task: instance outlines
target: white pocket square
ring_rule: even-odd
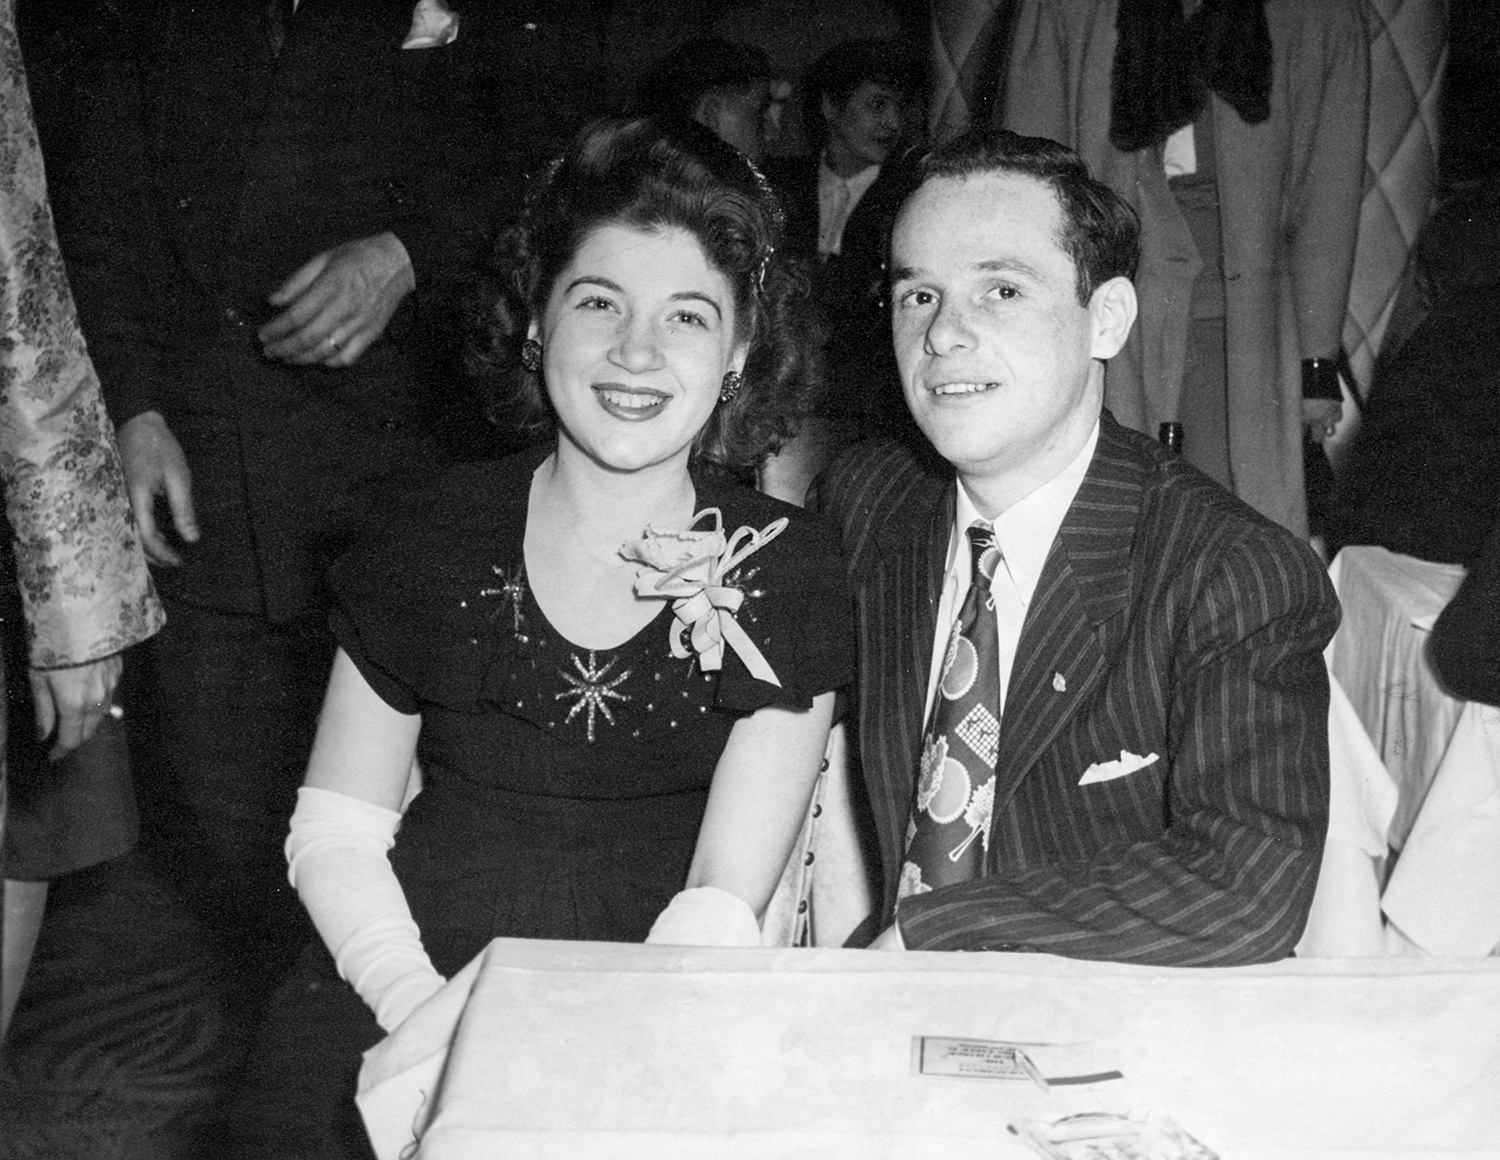
[[[419,0],[414,9],[411,26],[402,48],[413,49],[439,47],[452,43],[458,36],[459,18],[443,0]]]
[[[1082,786],[1110,780],[1128,775],[1153,764],[1160,758],[1154,752],[1144,756],[1136,755],[1122,750],[1118,760],[1092,764],[1084,773],[1078,784]]]

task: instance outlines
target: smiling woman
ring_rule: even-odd
[[[633,231],[641,235],[677,234],[699,251],[696,259],[724,281],[716,290],[734,309],[716,321],[747,349],[742,369],[746,388],[730,405],[714,410],[695,442],[694,456],[731,468],[751,468],[790,436],[807,405],[817,371],[805,319],[806,285],[784,259],[782,209],[765,181],[743,156],[694,123],[680,122],[665,132],[649,121],[608,119],[585,129],[572,150],[544,173],[519,220],[501,234],[476,313],[469,367],[488,388],[496,422],[545,436],[555,430],[557,415],[546,381],[522,361],[525,339],[539,340],[557,287],[587,273],[577,267],[580,256],[598,256],[596,232]],[[627,245],[619,255],[657,288],[666,289],[667,272]]]
[[[530,325],[531,342],[539,340],[544,352],[544,378],[566,454],[581,453],[617,471],[658,466],[681,473],[694,443],[718,404],[725,375],[743,373],[747,345],[737,333],[735,300],[728,279],[712,267],[693,234],[675,227],[646,230],[613,224],[600,226],[587,236],[553,288],[542,319]]]
[[[551,169],[500,247],[481,363],[503,389],[506,410],[538,433],[536,447],[505,461],[457,467],[394,516],[382,536],[339,562],[332,577],[339,654],[287,846],[293,881],[334,958],[318,947],[285,994],[290,1022],[297,1003],[352,1004],[346,1059],[394,1027],[496,936],[759,945],[760,922],[806,812],[830,725],[835,690],[851,676],[851,626],[836,538],[813,516],[737,485],[725,467],[752,466],[792,424],[806,365],[792,313],[797,283],[781,266],[779,208],[754,168],[711,135],[618,119],[592,126]],[[370,1011],[340,985],[311,986],[336,967]],[[414,758],[422,769],[420,794],[408,797]]]

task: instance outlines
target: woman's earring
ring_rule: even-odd
[[[540,370],[542,363],[542,346],[536,339],[528,338],[521,347],[520,360],[523,368],[530,373],[535,373]]]
[[[738,371],[730,370],[723,376],[720,395],[720,400],[725,403],[731,402],[736,396],[743,385],[743,377]]]

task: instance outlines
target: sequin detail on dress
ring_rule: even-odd
[[[594,652],[590,651],[587,667],[574,653],[572,662],[579,675],[575,676],[559,669],[559,673],[572,687],[556,694],[554,700],[576,698],[564,721],[569,724],[582,711],[587,711],[587,740],[592,743],[595,739],[596,716],[601,713],[611,726],[616,723],[608,701],[628,702],[631,695],[618,692],[616,688],[631,676],[631,670],[625,670],[610,680],[606,680],[616,661],[612,660],[599,667]]]
[[[482,588],[479,592],[480,598],[499,598],[490,615],[491,620],[497,620],[509,607],[512,617],[513,633],[517,640],[523,644],[528,642],[528,636],[522,632],[524,620],[522,603],[526,587],[525,578],[525,568],[524,563],[507,570],[498,565],[491,565],[491,570],[500,581],[499,587]]]

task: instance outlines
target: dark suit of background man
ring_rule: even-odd
[[[1328,811],[1327,682],[1321,651],[1338,623],[1338,606],[1318,558],[1300,541],[1102,410],[1103,364],[1123,345],[1137,312],[1131,277],[1138,248],[1135,215],[1106,187],[1092,181],[1074,153],[1052,142],[1004,133],[963,137],[923,161],[923,180],[898,217],[892,241],[892,327],[905,400],[941,459],[930,463],[891,443],[855,447],[821,481],[821,507],[842,525],[862,627],[857,737],[885,875],[876,947],[1034,950],[1085,958],[1180,965],[1245,963],[1285,957],[1302,931],[1317,876]],[[945,648],[969,570],[959,550],[970,511],[993,521],[1003,560],[990,587],[1005,673],[990,809],[969,798],[982,855],[975,876],[927,890],[908,858],[908,819],[940,788],[920,750]],[[1006,624],[1018,635],[1011,664],[1004,661]]]
[[[147,818],[174,831],[155,840],[213,928],[240,944],[247,988],[275,985],[276,964],[297,949],[301,912],[287,886],[281,849],[331,662],[323,586],[325,566],[382,513],[382,495],[430,472],[439,459],[434,402],[460,394],[453,375],[422,381],[428,358],[417,308],[429,310],[494,207],[511,200],[528,170],[570,132],[580,84],[557,73],[562,28],[509,6],[381,0],[153,0],[125,5],[73,0],[31,12],[38,53],[58,80],[45,144],[55,170],[60,232],[83,323],[117,425],[138,520],[171,623],[140,668],[131,711],[138,776],[157,787]]]

